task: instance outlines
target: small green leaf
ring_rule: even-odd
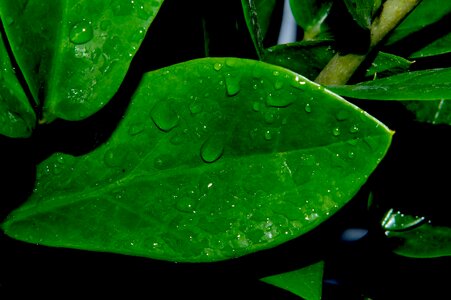
[[[297,23],[304,31],[304,39],[305,41],[321,39],[328,36],[327,32],[328,28],[325,24],[325,20],[329,14],[333,1],[331,0],[322,0],[318,1],[314,0],[290,0],[290,6],[294,17]]]
[[[0,32],[0,134],[14,138],[22,138],[29,137],[31,134],[36,122],[36,116],[32,107],[16,76],[15,72],[13,68],[2,37]]]
[[[404,103],[407,109],[415,113],[417,121],[429,123],[434,124],[444,124],[451,125],[451,104],[449,100],[443,100],[431,101],[408,101]]]
[[[266,62],[287,68],[312,80],[316,77],[327,64],[335,53],[334,49],[332,47],[331,42],[323,41],[319,42],[303,42],[278,45],[267,49],[262,60]]]
[[[414,59],[417,58],[429,57],[439,55],[450,53],[451,53],[451,33],[449,33],[434,41],[428,45],[421,49],[415,52],[410,55],[410,58]]]
[[[395,75],[376,80],[363,82],[353,85],[329,86],[328,88],[336,93],[344,96],[362,99],[379,100],[432,100],[451,99],[451,68],[444,68],[442,69],[433,69],[421,71],[409,72]]]
[[[56,154],[39,164],[35,192],[24,205],[12,213],[2,227],[9,236],[29,242],[55,246],[138,255],[165,260],[198,262],[222,260],[273,247],[308,232],[330,217],[353,197],[386,153],[392,134],[385,126],[360,109],[320,86],[291,71],[259,61],[230,58],[209,58],[189,61],[149,73],[145,76],[123,119],[109,141],[89,154],[77,157],[65,154]]]
[[[371,25],[373,17],[374,12],[378,9],[381,4],[381,0],[345,0],[346,6],[349,12],[360,27],[367,29],[369,29]]]
[[[385,234],[389,239],[394,241],[394,252],[400,255],[416,258],[431,258],[451,255],[451,228],[446,226],[436,226],[422,217],[405,214],[398,211],[394,212],[391,208],[382,221],[382,227],[386,230]]]
[[[371,64],[367,71],[365,75],[368,77],[372,76],[381,77],[386,77],[387,75],[391,75],[404,72],[410,67],[413,62],[409,61],[402,57],[387,53],[383,52],[378,52],[377,56]]]
[[[320,300],[322,296],[322,286],[324,267],[324,261],[318,262],[298,270],[271,276],[259,279],[264,282],[289,291],[296,295],[308,300]]]
[[[390,34],[386,42],[387,45],[393,44],[414,33],[418,32],[422,29],[438,21],[447,15],[451,13],[451,1],[435,0],[422,0],[418,5]]]
[[[36,102],[43,106],[44,121],[50,122],[56,118],[71,120],[81,120],[95,113],[109,101],[116,92],[125,76],[131,61],[142,41],[163,0],[146,1],[142,0],[69,0],[65,1],[17,0],[17,1],[0,1],[0,12],[8,39],[15,57]]]

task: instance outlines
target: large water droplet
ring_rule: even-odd
[[[165,132],[168,132],[178,125],[179,117],[175,111],[172,108],[168,102],[161,102],[156,104],[151,112],[151,117],[156,126],[161,130]]]
[[[227,77],[225,81],[226,83],[227,96],[234,96],[239,93],[241,87],[240,86],[240,82],[239,78],[233,77]]]
[[[89,42],[93,37],[93,30],[91,24],[91,22],[85,21],[81,21],[81,22],[73,26],[70,32],[69,37],[70,41],[74,43],[75,44],[83,44]]]
[[[213,66],[216,71],[218,71],[222,69],[223,65],[222,63],[215,63],[214,66]]]
[[[217,161],[223,154],[224,150],[224,146],[223,137],[214,135],[207,139],[201,147],[201,151],[200,152],[202,160],[207,163],[211,163]]]
[[[279,107],[286,107],[292,104],[293,102],[293,98],[291,97],[281,96],[283,95],[274,96],[271,94],[269,94],[266,99],[266,103],[268,106]]]

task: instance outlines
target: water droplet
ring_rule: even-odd
[[[201,155],[202,160],[207,163],[211,163],[216,161],[222,156],[224,151],[224,148],[223,137],[214,135],[209,138],[205,141],[201,147],[200,153]]]
[[[169,103],[165,102],[161,102],[154,106],[151,112],[151,117],[156,126],[161,130],[165,132],[168,132],[178,125],[179,117],[175,111],[172,108]]]
[[[214,65],[214,69],[217,71],[221,70],[223,66],[223,64],[221,63],[215,63]]]
[[[339,136],[341,134],[340,129],[341,128],[335,127],[337,128],[333,128],[332,132],[334,136]]]
[[[233,58],[227,58],[225,62],[227,66],[232,67],[236,66],[237,60]]]
[[[278,90],[282,89],[284,85],[283,81],[279,80],[277,80],[274,84],[275,89]]]
[[[353,151],[349,151],[348,153],[348,157],[351,159],[353,159],[355,157],[355,153]]]
[[[137,122],[129,125],[129,127],[128,131],[129,135],[134,136],[139,134],[143,132],[145,127],[144,128],[144,124],[139,122]]]
[[[268,94],[267,98],[266,99],[266,103],[268,106],[277,107],[286,107],[292,104],[293,102],[293,98],[289,97],[291,98],[280,96],[273,96],[272,94]]]
[[[264,116],[265,122],[269,124],[273,123],[275,119],[275,115],[271,112],[266,112]]]
[[[91,22],[85,21],[83,21],[73,26],[70,32],[69,37],[70,41],[74,43],[75,44],[84,44],[90,41],[93,37],[93,28],[92,30]]]
[[[226,85],[227,95],[230,96],[234,96],[239,93],[240,89],[240,83],[238,78],[232,77],[227,77],[225,81],[226,81]]]
[[[189,109],[192,114],[197,114],[201,112],[202,112],[203,108],[202,104],[199,102],[195,101],[190,104]]]
[[[146,32],[146,28],[142,27],[144,28],[141,28],[137,31],[135,33],[132,37],[131,40],[132,42],[139,43],[144,39]]]
[[[118,0],[114,0],[112,4],[111,2],[111,7],[113,11],[113,14],[117,16],[124,16],[131,15],[133,11],[134,2],[133,0],[127,1]]]
[[[264,139],[268,141],[272,139],[272,132],[270,130],[266,130],[264,134]]]
[[[256,101],[253,103],[252,109],[256,112],[259,112],[261,109],[261,103]]]
[[[310,113],[311,113],[312,109],[310,104],[308,103],[307,103],[304,108],[305,112]]]
[[[357,133],[359,131],[359,127],[358,126],[354,124],[349,130],[350,133]]]
[[[183,196],[176,204],[176,209],[182,212],[191,213],[193,213],[195,210],[194,204],[192,199],[184,197]]]

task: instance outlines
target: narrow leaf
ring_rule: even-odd
[[[381,4],[381,0],[346,0],[344,1],[349,12],[360,27],[367,29],[371,28],[370,27],[372,22],[373,14],[378,8]]]
[[[444,124],[451,125],[451,104],[449,100],[443,100],[431,101],[408,101],[404,103],[407,109],[411,111],[415,114],[417,121],[429,123],[434,124]]]
[[[311,40],[320,39],[328,35],[327,32],[328,29],[325,23],[326,18],[329,14],[333,1],[331,0],[290,0],[290,6],[292,10],[294,18],[299,26],[304,30],[304,40],[307,41]]]
[[[406,59],[402,57],[380,51],[377,55],[373,62],[372,62],[365,75],[368,77],[373,76],[381,77],[381,75],[384,77],[388,75],[392,75],[403,72],[407,71],[413,62]]]
[[[384,125],[345,100],[291,71],[258,61],[230,58],[205,58],[186,62],[149,73],[145,76],[124,118],[109,141],[91,153],[78,157],[62,154],[55,154],[39,165],[35,192],[25,204],[11,214],[3,226],[4,231],[12,237],[29,242],[55,246],[138,255],[165,260],[198,262],[223,260],[276,246],[309,231],[330,217],[352,198],[386,153],[392,134]]]
[[[31,134],[36,122],[36,116],[32,107],[28,99],[17,78],[5,46],[2,36],[0,32],[0,134],[14,138],[22,138],[29,137]]]
[[[92,115],[107,103],[116,92],[124,77],[131,61],[142,41],[163,0],[146,1],[142,0],[68,0],[64,1],[18,0],[16,1],[0,1],[0,14],[5,23],[5,30],[11,45],[12,50],[36,101],[43,106],[44,120],[49,122],[57,118],[69,120],[80,120]]]
[[[389,45],[399,41],[408,36],[419,31],[436,22],[437,22],[447,15],[451,13],[451,1],[435,0],[422,0],[418,5],[393,31],[387,39],[386,44]]]
[[[306,267],[293,271],[281,274],[269,276],[261,279],[264,282],[289,291],[296,295],[308,300],[320,300],[322,295],[322,286],[324,267],[324,262],[320,261]]]
[[[441,69],[433,69],[421,71],[409,72],[395,75],[371,81],[364,82],[354,85],[328,86],[329,89],[343,96],[362,99],[381,100],[432,100],[451,99],[451,68],[445,68]]]
[[[327,64],[333,56],[335,52],[331,45],[333,43],[324,41],[322,42],[303,42],[279,45],[268,48],[262,60],[269,63],[284,67],[304,76],[312,80],[316,77]]]
[[[449,33],[434,41],[428,45],[421,49],[415,52],[410,55],[410,58],[414,59],[417,58],[429,57],[439,55],[450,53],[451,53],[451,33]]]

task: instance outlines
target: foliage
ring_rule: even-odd
[[[341,299],[335,283],[347,292],[347,300],[354,296],[386,299],[390,279],[403,277],[396,297],[408,297],[412,276],[397,271],[379,288],[360,282],[359,271],[368,274],[409,258],[414,270],[424,261],[449,263],[451,225],[443,208],[446,197],[446,177],[430,166],[440,165],[446,172],[450,162],[445,142],[449,129],[450,69],[449,20],[451,5],[433,0],[340,1],[310,0],[288,1],[296,21],[299,39],[288,44],[276,44],[283,1],[253,0],[187,3],[177,0],[72,0],[66,1],[0,0],[0,126],[3,172],[9,175],[2,183],[2,264],[18,249],[27,249],[16,260],[35,265],[24,257],[35,251],[59,255],[87,255],[89,263],[101,258],[102,276],[108,278],[109,262],[125,267],[132,279],[160,278],[158,282],[187,282],[185,286],[208,295],[206,286],[213,284],[233,296],[240,290],[241,297],[303,297],[307,299]],[[358,254],[363,243],[383,264],[356,270],[352,281],[332,272],[335,264],[344,258],[331,244]],[[9,262],[0,286],[13,289],[21,268]],[[431,296],[440,280],[420,276],[418,289]],[[137,263],[147,266],[142,274],[136,270]],[[225,274],[217,283],[212,278],[219,273]],[[34,279],[25,283],[35,285],[45,282]],[[382,279],[372,274],[375,286]],[[52,284],[63,283],[54,275]],[[350,251],[344,243],[356,245]],[[187,271],[197,274],[189,280]],[[358,289],[348,288],[358,281]]]

